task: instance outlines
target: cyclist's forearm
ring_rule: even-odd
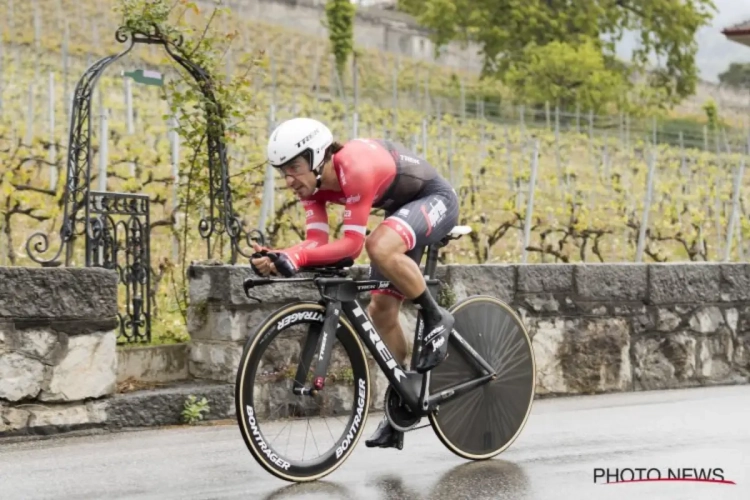
[[[297,251],[301,249],[318,247],[327,244],[329,239],[328,228],[327,224],[324,228],[312,227],[312,229],[308,223],[305,240],[302,241],[296,244],[281,250],[285,252]]]
[[[308,235],[305,240],[283,250],[282,251],[286,252],[297,251],[301,249],[313,248],[325,245],[328,243],[328,235],[317,232],[312,235]]]
[[[331,264],[347,257],[357,258],[361,252],[364,246],[364,237],[358,233],[353,234],[347,232],[343,238],[330,243],[314,247],[303,248],[299,253],[301,258],[299,262],[299,266],[311,266]]]

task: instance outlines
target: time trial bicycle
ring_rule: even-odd
[[[368,352],[389,383],[382,408],[393,427],[408,433],[426,416],[438,438],[454,454],[469,460],[490,459],[507,449],[516,439],[527,421],[535,395],[536,373],[531,339],[517,313],[504,302],[492,296],[474,295],[457,302],[449,309],[455,318],[446,359],[424,375],[397,364],[358,298],[360,293],[388,287],[388,281],[356,280],[349,276],[353,260],[347,259],[332,266],[299,269],[312,277],[276,278],[247,278],[242,285],[247,296],[253,287],[278,283],[313,282],[322,298],[318,301],[297,300],[280,307],[258,324],[246,342],[239,361],[235,389],[236,418],[243,438],[254,459],[272,475],[291,482],[316,481],[337,469],[349,456],[361,437],[371,406],[375,383]],[[429,247],[423,273],[432,295],[437,297],[441,282],[435,278],[439,248],[472,231],[468,226],[456,226],[442,241]],[[410,366],[416,366],[423,333],[423,320],[418,310]],[[291,426],[303,417],[316,417],[300,430],[293,432]],[[284,338],[285,331],[302,327],[298,340]],[[312,460],[303,459],[308,445],[321,453]],[[323,438],[310,437],[310,431],[322,431]],[[302,459],[290,457],[302,448]],[[262,431],[261,420],[270,420]],[[330,424],[342,428],[334,433]],[[322,450],[324,438],[330,443]]]

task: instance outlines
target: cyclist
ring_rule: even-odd
[[[367,312],[397,362],[404,366],[407,355],[406,341],[399,321],[399,310],[404,297],[422,309],[425,324],[421,352],[415,369],[423,374],[441,362],[447,354],[448,339],[454,323],[453,315],[438,305],[428,290],[419,266],[425,247],[442,239],[456,225],[458,218],[458,199],[453,188],[432,166],[401,145],[390,141],[358,138],[342,144],[334,141],[331,131],[321,122],[308,118],[294,118],[280,124],[271,134],[267,147],[268,162],[282,172],[288,188],[292,189],[306,210],[306,240],[291,247],[276,251],[278,259],[273,263],[268,256],[250,259],[253,269],[259,274],[277,273],[291,277],[300,267],[331,264],[346,257],[357,258],[364,247],[371,262],[370,279],[392,281],[389,289],[373,291]],[[369,447],[394,447],[403,450],[403,432],[393,429],[385,418],[366,445]],[[343,238],[330,243],[326,203],[344,205]],[[372,207],[385,209],[385,219],[366,238],[366,228]],[[263,249],[255,243],[255,252]]]

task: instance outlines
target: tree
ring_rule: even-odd
[[[718,75],[720,83],[725,86],[740,90],[750,90],[750,63],[731,63],[727,70]]]
[[[532,43],[540,47],[554,41],[577,45],[593,39],[608,63],[616,66],[615,43],[621,40],[626,31],[638,33],[640,42],[633,52],[629,69],[634,72],[642,72],[648,68],[649,57],[655,58],[661,63],[658,68],[650,70],[649,85],[664,88],[664,104],[673,104],[694,93],[697,81],[695,34],[699,28],[707,24],[715,7],[712,0],[542,0],[398,0],[400,9],[415,16],[418,22],[433,32],[431,37],[437,48],[453,40],[477,43],[481,48],[484,59],[484,74],[503,77],[510,67],[525,57],[526,47]]]
[[[354,47],[353,36],[353,30],[355,11],[355,7],[350,0],[328,0],[325,7],[327,21],[325,25],[328,30],[333,54],[335,58],[337,71],[341,80],[343,81],[344,70],[346,62]]]
[[[719,127],[718,107],[713,99],[709,99],[703,104],[702,108],[706,115],[707,120],[708,124],[708,129],[713,132]]]
[[[556,41],[545,45],[528,44],[520,59],[509,66],[505,79],[520,101],[532,104],[542,104],[548,102],[568,110],[578,102],[584,108],[598,112],[609,103],[617,101],[626,84],[621,74],[607,67],[605,59],[592,41],[589,40],[578,46]]]

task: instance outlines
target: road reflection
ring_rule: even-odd
[[[512,462],[498,459],[491,459],[484,461],[465,463],[451,469],[442,475],[426,498],[433,500],[448,499],[491,499],[495,500],[509,498],[520,500],[527,497],[530,489],[530,482],[522,467]]]
[[[346,486],[330,481],[323,480],[315,482],[292,484],[278,489],[265,496],[263,500],[277,500],[297,498],[323,498],[331,500],[336,499],[351,499],[355,497]]]
[[[436,482],[422,491],[417,487],[410,485],[410,475],[428,474],[432,472],[415,470],[407,474],[399,475],[391,473],[367,481],[368,487],[375,489],[374,495],[368,493],[367,497],[385,500],[412,500],[503,499],[507,498],[517,500],[529,497],[530,481],[521,467],[512,462],[496,459],[484,461],[464,463],[450,469],[441,475]],[[352,499],[358,497],[344,485],[331,481],[322,480],[314,483],[296,484],[285,486],[270,493],[263,500],[276,500],[296,498]]]

